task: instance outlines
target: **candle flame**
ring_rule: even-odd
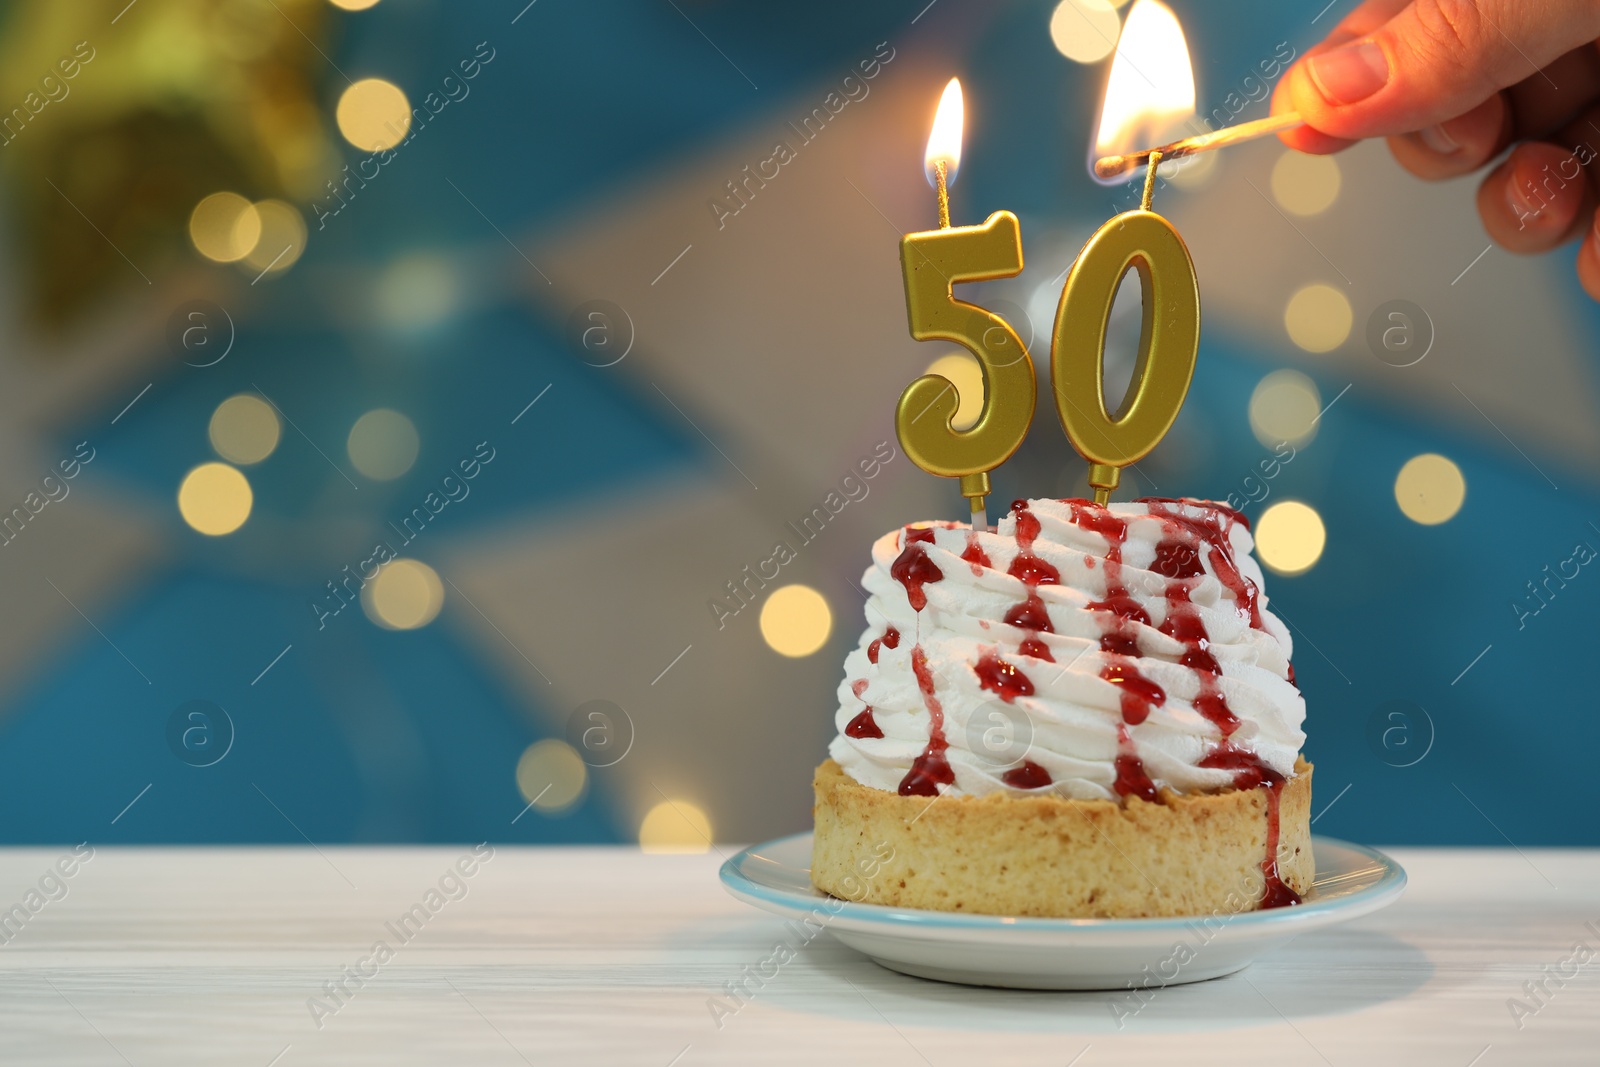
[[[1090,157],[1090,173],[1096,158],[1127,153],[1168,142],[1191,131],[1183,128],[1195,114],[1195,85],[1189,50],[1181,27],[1174,13],[1159,0],[1136,0],[1124,23],[1106,85],[1097,136]],[[1126,176],[1122,175],[1113,180],[1120,183]]]
[[[960,164],[964,126],[964,103],[962,89],[958,78],[952,78],[945,87],[938,106],[925,153],[925,174],[930,185],[935,185],[935,164],[943,160],[947,169],[947,184],[953,185]]]

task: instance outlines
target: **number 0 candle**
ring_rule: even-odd
[[[1050,362],[1058,415],[1070,443],[1089,462],[1089,482],[1097,503],[1105,504],[1120,481],[1121,469],[1144,458],[1171,428],[1184,402],[1196,364],[1200,325],[1199,289],[1191,256],[1173,224],[1151,209],[1161,151],[1149,152],[1141,207],[1110,219],[1089,239],[1066,278],[1055,321]],[[1100,154],[1109,136],[1136,139],[1194,110],[1193,76],[1183,32],[1169,9],[1153,0],[1138,0],[1128,15],[1107,82],[1095,154]],[[1132,380],[1116,413],[1108,412],[1104,396],[1104,352],[1108,319],[1119,283],[1131,269],[1141,285],[1143,315],[1138,355]]]
[[[1199,288],[1188,249],[1171,223],[1148,208],[1160,155],[1155,153],[1148,164],[1145,200],[1140,209],[1123,213],[1108,221],[1091,237],[1067,276],[1056,317],[1051,362],[1059,418],[1072,445],[1089,462],[1089,481],[1097,503],[1105,504],[1120,481],[1121,468],[1144,458],[1169,431],[1184,402],[1197,360],[1200,320]],[[1128,270],[1135,270],[1141,286],[1143,314],[1137,364],[1122,404],[1114,415],[1107,412],[1104,395],[1104,353],[1107,325],[1119,282]]]

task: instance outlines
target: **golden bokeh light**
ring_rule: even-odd
[[[1052,13],[1049,25],[1050,36],[1056,48],[1063,56],[1081,63],[1094,63],[1110,55],[1115,48],[1121,29],[1121,22],[1114,5],[1106,0],[1061,0]]]
[[[281,427],[276,411],[266,402],[253,394],[238,394],[222,402],[215,410],[209,422],[208,433],[213,449],[225,459],[238,464],[254,464],[266,459],[275,449],[280,441]]]
[[[249,517],[253,504],[253,494],[248,481],[241,472],[225,463],[209,462],[196,467],[185,476],[178,491],[178,507],[185,522],[198,532],[210,536],[223,536],[238,530]]]
[[[347,452],[352,463],[361,474],[378,481],[392,480],[405,474],[415,463],[420,447],[419,435],[410,419],[395,410],[383,408],[367,412],[358,419],[350,431],[347,442]]]
[[[951,353],[937,358],[928,366],[925,373],[944,377],[955,386],[959,397],[959,404],[953,423],[955,430],[966,430],[975,425],[982,409],[984,394],[983,372],[977,359],[968,352],[960,351]]]
[[[773,650],[787,657],[796,658],[811,655],[825,644],[831,631],[831,612],[825,598],[816,590],[802,584],[790,584],[774,590],[763,604],[759,619],[759,627],[763,637]]]
[[[396,85],[381,78],[367,78],[351,84],[340,97],[336,109],[336,120],[341,133],[352,146],[365,151],[376,152],[394,147],[407,136],[412,118],[411,107],[405,93]]]
[[[361,593],[363,609],[371,621],[386,629],[399,630],[417,629],[427,625],[438,615],[444,600],[443,583],[433,568],[415,559],[396,559],[382,566],[376,577],[364,585]]]
[[[243,264],[254,272],[280,273],[294,264],[306,249],[307,227],[299,211],[282,200],[264,200],[254,205],[259,220],[260,234],[252,249],[243,258]]]
[[[194,247],[204,256],[216,262],[236,262],[253,251],[261,235],[261,218],[256,206],[243,196],[232,192],[217,192],[204,197],[194,208],[189,219],[189,234]]]
[[[1269,506],[1257,520],[1255,533],[1256,551],[1262,563],[1270,569],[1282,575],[1296,575],[1309,570],[1317,563],[1325,547],[1326,535],[1324,524],[1316,510],[1300,501],[1286,500]]]
[[[1309,352],[1318,353],[1330,351],[1340,346],[1349,336],[1353,322],[1353,312],[1348,299],[1340,290],[1326,284],[1312,284],[1296,292],[1287,305],[1284,318],[1285,326],[1292,341],[1299,347]]]
[[[1314,155],[1288,150],[1279,157],[1271,173],[1270,183],[1274,198],[1285,211],[1301,216],[1312,216],[1327,210],[1337,199],[1341,188],[1342,176],[1339,164],[1332,155]]]
[[[328,0],[333,6],[348,11],[359,11],[368,9],[376,5],[380,0]]]
[[[704,853],[710,850],[712,838],[710,822],[703,810],[685,800],[662,801],[650,809],[640,824],[639,839],[642,850],[647,853]]]
[[[1282,369],[1265,375],[1254,389],[1249,404],[1249,421],[1254,435],[1264,447],[1275,448],[1285,442],[1297,448],[1311,441],[1316,435],[1316,421],[1321,410],[1321,396],[1314,381],[1303,373],[1289,369]]]
[[[1460,468],[1448,458],[1433,452],[1415,456],[1403,465],[1395,481],[1394,490],[1397,503],[1406,517],[1421,525],[1439,525],[1453,518],[1464,503],[1466,484]]]
[[[573,807],[585,793],[588,779],[587,768],[579,754],[569,744],[557,739],[546,739],[530,745],[519,759],[516,770],[518,788],[526,802],[543,814],[559,814]]]

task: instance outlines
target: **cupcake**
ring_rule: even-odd
[[[1104,506],[1081,500],[1018,500],[992,534],[949,522],[908,526],[878,539],[866,575],[868,628],[846,661],[830,757],[815,772],[813,883],[821,890],[872,903],[955,912],[1051,917],[1145,917],[1225,913],[1297,904],[1314,877],[1309,821],[1311,767],[1300,756],[1305,705],[1293,678],[1291,634],[1268,608],[1247,519],[1227,507],[1199,500],[1147,499]]]

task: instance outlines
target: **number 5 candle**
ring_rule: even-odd
[[[972,529],[987,529],[986,498],[991,490],[988,472],[1008,460],[1024,440],[1035,409],[1037,390],[1033,361],[1015,330],[1003,317],[953,297],[954,283],[1004,278],[1019,274],[1024,267],[1019,221],[1011,211],[997,211],[980,226],[950,227],[948,192],[960,163],[964,105],[959,80],[950,80],[940,101],[925,157],[925,170],[938,195],[940,229],[904,235],[900,247],[911,335],[918,340],[944,340],[963,346],[979,360],[984,388],[982,409],[974,425],[962,432],[952,424],[960,403],[957,387],[943,376],[925,375],[912,382],[901,395],[896,415],[897,434],[907,455],[922,469],[939,476],[959,479],[961,494],[970,501]]]

